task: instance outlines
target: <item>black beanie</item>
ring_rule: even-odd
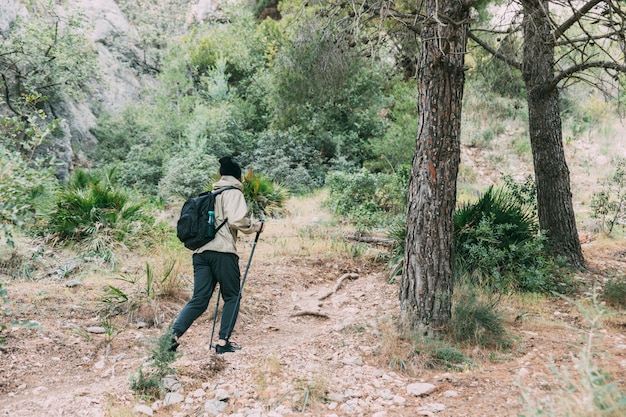
[[[221,176],[227,175],[232,176],[238,179],[241,179],[241,168],[230,156],[226,156],[219,159],[220,166],[219,171]]]

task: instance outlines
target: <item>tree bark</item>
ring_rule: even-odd
[[[450,319],[453,288],[453,220],[456,197],[456,182],[460,157],[460,135],[462,102],[465,78],[464,65],[468,27],[466,23],[469,12],[469,4],[451,0],[428,0],[425,8],[426,18],[421,35],[422,43],[417,74],[419,119],[416,147],[409,184],[406,241],[400,296],[399,330],[405,334],[417,331],[425,334],[443,329]]]
[[[538,216],[541,229],[546,231],[554,252],[565,257],[573,267],[584,267],[584,260],[577,230],[570,186],[570,177],[564,151],[562,136],[562,127],[559,104],[559,93],[554,77],[554,46],[550,20],[548,12],[549,0],[522,0],[524,15],[523,23],[524,39],[523,75],[527,90],[527,99],[529,115],[529,131],[532,150],[537,194]]]

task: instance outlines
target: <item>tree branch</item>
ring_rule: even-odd
[[[579,21],[586,14],[592,9],[600,3],[607,1],[605,0],[590,0],[590,1],[577,10],[573,8],[574,12],[569,18],[558,27],[555,30],[553,34],[555,40],[559,39],[560,37],[564,35],[566,31]]]
[[[5,75],[1,72],[0,75],[2,79],[2,84],[4,87],[4,91],[5,103],[10,110],[16,115],[20,117],[24,117],[22,113],[18,111],[12,106],[10,98],[10,93],[7,81]]]
[[[575,65],[572,66],[556,74],[552,83],[554,87],[561,81],[566,78],[571,77],[573,74],[584,71],[589,69],[598,68],[607,70],[611,69],[619,72],[626,73],[626,65],[620,64],[616,62],[606,61],[595,61],[591,62],[587,62]]]
[[[523,69],[522,68],[522,64],[511,57],[502,53],[489,45],[484,41],[478,37],[470,30],[468,33],[469,38],[471,39],[484,49],[497,58],[509,65],[519,70]]]

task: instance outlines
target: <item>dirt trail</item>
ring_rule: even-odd
[[[571,367],[581,351],[587,324],[581,310],[570,303],[532,297],[506,305],[505,318],[516,343],[509,352],[491,352],[477,347],[463,352],[475,363],[460,372],[432,369],[420,361],[420,354],[402,358],[412,347],[395,337],[393,319],[398,313],[397,283],[389,283],[383,264],[373,262],[372,249],[350,247],[335,235],[328,235],[324,224],[329,219],[319,210],[316,199],[293,201],[289,218],[271,220],[257,247],[246,283],[241,315],[232,339],[244,347],[242,351],[222,357],[223,369],[217,373],[206,370],[213,351],[209,344],[215,300],[182,339],[181,356],[174,365],[188,400],[170,407],[156,404],[153,416],[199,416],[205,413],[206,401],[219,386],[228,390],[232,397],[224,415],[241,416],[407,416],[424,415],[451,416],[516,416],[524,411],[519,396],[525,394],[533,400],[561,394],[562,380],[549,369]],[[43,329],[14,328],[7,335],[7,345],[0,347],[0,416],[131,416],[138,401],[129,386],[129,379],[149,357],[145,346],[161,334],[163,328],[140,328],[129,322],[108,346],[103,335],[85,333],[87,327],[97,325],[97,301],[108,281],[91,273],[83,286],[67,289],[59,279],[5,281],[11,302],[10,307],[18,318],[38,321]],[[626,319],[622,313],[602,328],[596,349],[598,363],[611,374],[622,391],[626,385]],[[626,271],[624,242],[609,246],[593,241],[585,244],[585,251],[597,271],[580,276],[587,281]],[[413,383],[433,383],[434,391],[421,397],[409,393]],[[170,321],[185,301],[181,300],[160,304]],[[248,239],[240,244],[242,271],[248,259],[252,242]],[[344,274],[357,274],[357,279],[345,279],[335,293],[321,300],[321,296],[333,289]],[[303,395],[310,393],[311,399],[303,408]],[[524,310],[523,320],[514,320]]]

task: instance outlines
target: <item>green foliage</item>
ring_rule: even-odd
[[[606,282],[602,290],[601,294],[601,298],[606,301],[607,304],[617,309],[626,309],[626,277],[613,277]]]
[[[219,164],[217,160],[214,156],[197,152],[187,148],[184,152],[182,151],[172,158],[166,163],[164,168],[165,174],[159,184],[160,194],[166,197],[177,196],[187,199],[197,195],[202,192],[208,190],[219,169]]]
[[[186,9],[187,3],[176,0],[162,0],[158,1],[148,0],[122,0],[116,2],[126,17],[131,21],[139,36],[137,44],[142,50],[143,60],[142,65],[145,72],[156,72],[161,69],[161,65],[163,58],[163,52],[171,38],[181,34],[186,22],[187,16]],[[114,42],[118,40],[110,39]]]
[[[623,228],[626,224],[626,158],[616,156],[613,161],[615,166],[614,171],[607,177],[601,181],[601,191],[593,193],[591,201],[591,217],[600,220],[600,229],[610,235],[615,225],[621,224]]]
[[[526,96],[526,91],[524,82],[520,71],[494,57],[481,48],[472,48],[473,56],[476,63],[470,77],[480,83],[482,88],[503,97],[525,100]],[[503,36],[501,41],[499,41],[497,46],[501,52],[509,56],[515,56],[517,51],[521,50],[520,40],[512,36]]]
[[[433,336],[419,336],[413,340],[413,354],[417,357],[414,359],[422,362],[422,367],[428,369],[436,369],[461,371],[473,366],[471,359],[465,356],[454,344],[444,340],[439,339]]]
[[[6,321],[6,316],[8,312],[7,308],[3,305],[9,302],[7,292],[3,287],[1,280],[0,283],[0,345],[5,345],[5,336],[1,333],[8,328]]]
[[[317,150],[298,129],[290,129],[285,132],[268,130],[258,135],[256,139],[257,146],[248,158],[255,171],[264,173],[270,179],[287,187],[295,194],[301,194],[323,185],[325,172],[320,163]]]
[[[159,399],[166,389],[162,382],[162,378],[168,375],[172,375],[177,372],[172,368],[171,364],[175,361],[178,356],[176,352],[170,349],[173,332],[170,329],[154,342],[150,351],[153,360],[149,365],[138,368],[136,375],[130,376],[130,385],[131,389],[143,398],[149,400]]]
[[[344,158],[359,165],[371,155],[367,145],[371,138],[382,135],[384,122],[379,116],[386,80],[384,76],[387,71],[384,67],[362,57],[356,50],[351,48],[349,39],[340,32],[308,21],[289,34],[271,69],[272,79],[270,98],[272,105],[273,128],[283,131],[295,126],[301,127],[301,131],[320,154],[320,163],[327,163],[333,159]]]
[[[457,276],[468,275],[476,283],[502,290],[519,290],[535,292],[543,292],[560,289],[555,281],[556,264],[547,253],[547,239],[538,230],[538,222],[531,207],[514,193],[505,189],[495,190],[491,187],[474,203],[466,203],[455,212],[454,221],[455,228],[454,241]]]
[[[455,340],[481,346],[497,348],[506,348],[512,343],[507,336],[505,328],[503,327],[501,314],[497,310],[497,300],[488,289],[483,289],[462,281],[455,286],[455,301],[453,307],[453,312],[448,331],[450,336]]]
[[[49,200],[49,194],[57,187],[52,169],[37,169],[32,167],[19,153],[10,151],[0,145],[0,228],[9,247],[14,247],[13,232],[15,228],[23,228],[27,230],[36,224],[41,215],[41,211],[46,209],[46,205]]]
[[[27,113],[20,109],[18,103],[22,95],[40,95],[49,98],[65,94],[76,96],[86,90],[87,81],[97,75],[96,58],[96,50],[85,34],[82,16],[69,13],[62,15],[52,10],[53,5],[49,4],[42,7],[31,8],[28,19],[17,18],[13,23],[10,31],[0,38],[0,71],[3,75],[7,104],[14,113],[21,116]]]
[[[148,263],[146,263],[144,276],[122,275],[117,279],[131,285],[131,289],[125,289],[120,286],[110,285],[106,287],[100,299],[101,306],[100,315],[106,319],[114,316],[125,315],[129,323],[138,320],[146,322],[151,325],[159,325],[162,313],[159,308],[159,300],[164,298],[173,296],[184,284],[183,277],[176,267],[177,261],[165,260],[161,266],[154,267]],[[141,314],[140,318],[136,317]]]
[[[408,179],[408,169],[402,169],[392,174],[379,173],[375,174],[363,169],[355,173],[351,174],[343,172],[333,172],[328,175],[326,184],[329,190],[329,197],[326,203],[334,214],[344,216],[361,228],[387,226],[391,224],[396,215],[403,214],[405,210]]]
[[[390,102],[387,107],[381,111],[386,123],[386,128],[382,137],[372,137],[372,159],[366,162],[365,166],[372,171],[394,172],[397,166],[410,166],[415,152],[418,119],[417,104],[417,84],[413,82],[405,82],[395,81],[391,87]]]
[[[284,205],[289,196],[287,189],[263,176],[250,170],[243,177],[244,196],[250,207],[249,208],[254,215],[262,218],[266,215],[272,217],[278,217],[284,214]]]
[[[143,203],[133,201],[128,193],[116,185],[115,180],[111,171],[105,177],[98,174],[90,174],[77,170],[73,174],[66,187],[59,192],[55,209],[49,214],[47,230],[58,235],[62,240],[71,241],[84,241],[95,243],[94,252],[116,241],[129,243],[147,233],[146,227],[152,224],[153,220],[141,212]]]

